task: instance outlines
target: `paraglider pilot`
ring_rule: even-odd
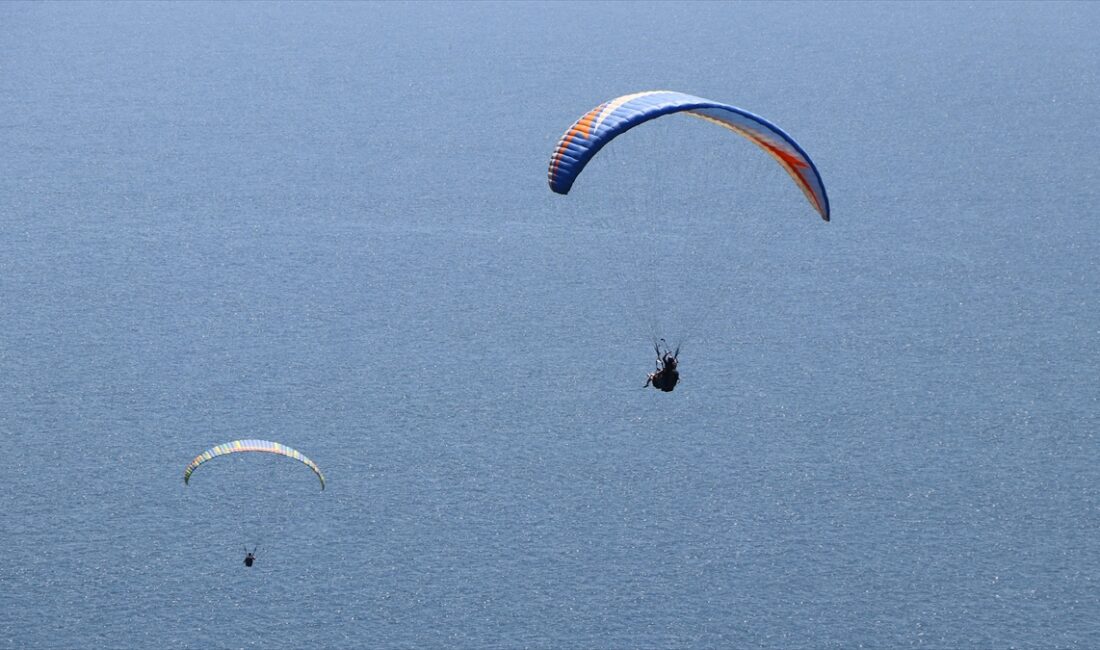
[[[657,356],[655,372],[648,374],[644,387],[649,387],[652,383],[653,387],[665,392],[673,391],[679,379],[679,373],[677,368],[679,348],[671,353],[667,348],[662,352],[660,343],[664,343],[664,338],[654,345]]]

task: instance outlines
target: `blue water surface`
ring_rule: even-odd
[[[529,3],[3,3],[0,14],[0,648],[1095,648],[1100,646],[1100,390],[1100,108],[1100,4]],[[567,198],[548,191],[545,168],[558,137],[579,115],[612,96],[666,87],[741,106],[781,125],[814,157],[830,194],[834,221],[824,224],[778,165],[735,135],[699,121],[674,116],[627,134],[597,157]],[[326,472],[327,490],[299,463],[256,454],[212,460],[183,485],[183,467],[204,448],[241,437],[277,440],[307,453]],[[682,342],[683,383],[671,395],[642,389],[654,335]],[[259,545],[257,565],[242,567],[243,548]]]

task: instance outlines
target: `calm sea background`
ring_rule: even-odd
[[[136,4],[0,3],[0,648],[245,648],[1100,648],[1100,228],[1100,4],[716,4]],[[581,113],[618,94],[665,87],[728,102],[768,117],[799,141],[822,170],[834,217],[824,224],[782,170],[760,151],[719,128],[676,116],[626,135],[598,156],[567,198],[549,192],[545,170],[556,139]],[[275,439],[307,453],[328,475],[325,492],[301,464],[256,454],[215,460],[182,484],[183,467],[204,448],[236,438]],[[683,340],[683,385],[670,395],[642,389],[654,335]],[[255,567],[242,567],[244,546],[260,545]]]

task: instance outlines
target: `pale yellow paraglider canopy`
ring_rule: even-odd
[[[320,480],[322,491],[325,487],[325,479],[321,471],[315,463],[307,457],[296,450],[276,442],[261,440],[238,440],[218,445],[205,451],[194,459],[186,468],[184,476],[185,484],[187,484],[192,473],[198,466],[218,456],[243,452],[259,452],[270,453],[285,456],[300,461],[311,469]]]

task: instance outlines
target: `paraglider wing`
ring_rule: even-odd
[[[325,480],[323,474],[314,462],[296,450],[276,442],[261,440],[238,440],[218,445],[205,451],[194,459],[187,467],[184,474],[185,484],[188,484],[191,475],[195,469],[204,463],[216,457],[229,454],[244,452],[259,452],[270,453],[285,456],[300,461],[311,469],[316,475],[320,481],[322,491],[325,487]]]
[[[763,118],[736,107],[673,91],[649,91],[623,96],[601,104],[578,119],[561,138],[551,158],[548,175],[550,187],[555,193],[568,194],[574,182],[591,158],[612,139],[632,128],[655,118],[675,113],[683,113],[724,127],[750,140],[774,158],[789,174],[824,220],[830,220],[829,202],[819,173],[807,154],[789,135]]]

